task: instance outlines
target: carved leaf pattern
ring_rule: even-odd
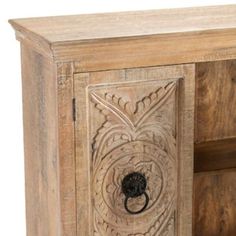
[[[95,186],[94,191],[95,206],[94,217],[94,235],[99,236],[112,235],[127,236],[154,236],[158,235],[169,236],[168,231],[170,227],[170,215],[173,214],[173,206],[175,191],[175,180],[176,174],[174,169],[176,165],[176,143],[175,130],[173,130],[173,125],[165,116],[162,106],[173,106],[173,98],[176,87],[176,80],[166,84],[157,86],[157,88],[146,96],[136,102],[107,91],[103,93],[97,87],[89,92],[90,99],[96,109],[104,116],[105,120],[97,130],[92,140],[92,152],[93,174]],[[153,218],[147,219],[149,217],[142,215],[137,217],[135,222],[137,226],[132,225],[133,219],[124,209],[123,205],[124,197],[121,191],[120,185],[123,177],[132,171],[137,171],[145,174],[150,184],[147,188],[148,195],[150,196],[150,204],[147,213]],[[131,205],[138,206],[143,203],[141,198],[133,201]],[[162,209],[160,215],[155,213],[157,208]],[[145,227],[139,228],[143,224],[147,225],[144,232]],[[150,186],[159,185],[159,188],[154,188]],[[105,186],[102,190],[100,186]]]
[[[118,119],[122,122],[129,128],[133,129],[139,125],[143,122],[145,122],[145,118],[150,117],[151,113],[158,109],[158,108],[164,104],[169,95],[173,93],[176,88],[176,82],[169,82],[167,85],[160,87],[155,91],[146,96],[142,99],[136,102],[134,108],[133,108],[131,101],[124,101],[122,97],[119,97],[114,94],[105,93],[103,97],[93,92],[90,93],[91,99],[95,104],[96,108],[100,110],[106,117],[108,121],[114,121]]]

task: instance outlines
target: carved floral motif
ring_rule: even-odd
[[[137,83],[119,85],[118,90],[116,86],[108,86],[105,88],[97,86],[89,89],[90,109],[92,113],[94,108],[104,117],[104,121],[100,123],[91,141],[92,143],[91,151],[92,155],[93,206],[94,226],[94,235],[101,236],[109,235],[132,236],[151,235],[163,235],[164,231],[169,232],[170,227],[174,233],[174,224],[173,216],[176,206],[176,194],[177,172],[175,125],[176,101],[175,93],[176,89],[177,81],[170,82],[153,82],[153,84]],[[144,174],[148,183],[147,190],[150,200],[148,207],[143,213],[134,216],[129,214],[124,208],[124,196],[121,190],[121,181],[127,174],[136,171]],[[129,207],[132,209],[140,209],[144,201],[143,196],[129,200]],[[165,235],[175,235],[170,233],[165,233]]]

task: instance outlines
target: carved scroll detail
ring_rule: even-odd
[[[94,87],[89,90],[90,108],[90,113],[95,108],[104,117],[104,121],[100,123],[91,140],[92,165],[93,197],[94,235],[118,235],[122,236],[161,235],[170,235],[160,233],[170,228],[170,220],[176,207],[176,181],[177,177],[175,123],[176,101],[175,93],[177,81],[172,81],[165,84],[155,83],[152,85],[139,84],[134,88],[130,84],[130,94],[128,85],[120,85],[118,90],[114,87]],[[150,197],[150,201],[146,210],[142,213],[134,217],[125,211],[124,206],[124,196],[121,190],[121,182],[125,175],[133,171],[142,172],[148,180],[147,192]],[[141,197],[130,200],[130,207],[134,209],[140,209],[144,199]],[[143,97],[141,95],[145,92],[148,94]],[[174,225],[172,229],[174,233]]]

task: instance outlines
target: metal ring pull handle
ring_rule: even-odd
[[[149,197],[146,192],[147,182],[145,176],[142,174],[137,172],[133,172],[125,176],[122,182],[122,192],[124,193],[125,197],[124,206],[127,212],[131,214],[139,214],[145,210],[148,205],[149,201]],[[145,203],[143,207],[139,210],[137,211],[133,211],[129,209],[128,204],[128,200],[131,198],[135,198],[141,196],[144,195],[145,197]]]
[[[125,207],[126,211],[130,213],[131,214],[139,214],[143,212],[146,208],[149,202],[149,198],[146,192],[142,193],[144,194],[146,199],[145,202],[144,206],[139,210],[137,211],[131,211],[128,207],[128,199],[131,198],[126,196],[124,206],[125,204]]]

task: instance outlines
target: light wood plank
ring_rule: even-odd
[[[72,100],[74,95],[73,76],[73,63],[56,63],[57,77],[56,81],[57,85],[58,123],[58,137],[59,159],[60,186],[59,193],[60,197],[61,231],[61,236],[73,236],[77,235],[77,226],[76,221],[77,217],[76,200],[76,181],[75,150],[75,145],[73,113],[73,109]]]
[[[205,61],[214,61],[232,59],[236,58],[236,5],[222,6],[150,11],[139,12],[100,14],[38,18],[11,20],[10,22],[16,30],[16,35],[18,39],[31,45],[39,52],[51,57],[56,61],[74,61],[75,65],[75,72],[81,72],[153,66],[200,62]]]
[[[47,17],[37,18],[19,19],[11,20],[10,22],[18,31],[33,34],[50,43],[63,43],[75,41],[79,41],[101,39],[121,38],[140,36],[161,35],[177,33],[196,32],[224,29],[236,29],[236,5],[226,5],[224,6],[216,6],[175,9],[152,10],[148,11],[126,12],[113,13],[67,16]]]

